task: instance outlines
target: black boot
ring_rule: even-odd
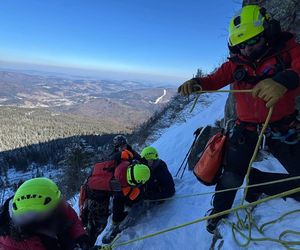
[[[255,202],[255,201],[259,200],[259,199],[262,194],[261,192],[257,191],[253,188],[251,189],[252,188],[248,189],[247,194],[245,198],[246,201],[250,203]]]
[[[259,199],[263,192],[261,190],[259,186],[258,187],[248,188],[246,197],[245,198],[246,201],[250,203],[257,201]],[[262,179],[263,172],[255,168],[251,168],[250,174],[249,177],[249,181],[248,185],[252,185],[257,184],[264,181],[264,179]]]
[[[217,227],[222,219],[227,217],[227,215],[223,215],[218,217],[212,218],[207,220],[207,223],[206,228],[209,233],[214,234]],[[218,212],[214,209],[213,208],[209,215],[213,215],[214,214]]]

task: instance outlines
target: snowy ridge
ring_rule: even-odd
[[[166,161],[171,172],[174,175],[190,146],[193,140],[193,134],[194,130],[201,126],[212,124],[217,120],[223,118],[223,111],[227,96],[227,94],[221,93],[201,95],[200,99],[205,100],[205,102],[199,102],[196,107],[192,115],[188,115],[190,106],[183,111],[186,115],[186,122],[173,124],[170,128],[160,131],[161,135],[152,145],[157,148],[161,159]],[[174,199],[155,206],[137,220],[136,225],[123,231],[117,242],[123,242],[197,219],[203,217],[208,209],[210,209],[211,195],[205,195],[196,197],[181,199]],[[118,248],[118,249],[159,250],[164,250],[183,249],[187,250],[202,249],[209,249],[211,243],[212,237],[206,230],[206,223],[202,222],[177,230],[173,231]],[[282,214],[288,211],[299,208],[299,203],[292,199],[288,198],[286,200],[278,199],[270,201],[256,207],[253,214],[257,224],[260,225],[267,221],[277,218]],[[208,187],[203,185],[198,182],[191,172],[187,171],[182,180],[175,179],[176,187],[176,195],[179,195],[214,191],[214,187]],[[299,214],[292,214],[282,221],[267,227],[265,233],[265,237],[277,238],[281,232],[288,229],[293,230],[300,231]],[[255,167],[272,172],[286,172],[278,161],[271,156],[266,155],[265,160],[254,164]],[[220,229],[224,239],[224,243],[222,249],[245,249],[238,246],[233,239],[230,226],[222,224]],[[258,243],[251,242],[246,249],[284,249],[278,243],[267,241]],[[235,201],[235,205],[240,205],[243,191],[239,191]],[[236,216],[232,214],[228,217],[230,221],[237,221]],[[253,237],[263,237],[253,229]],[[288,236],[288,240],[295,240],[295,236]],[[98,244],[101,244],[101,234],[98,239]]]

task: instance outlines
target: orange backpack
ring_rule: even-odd
[[[221,171],[221,167],[223,159],[224,154],[227,135],[222,131],[214,135],[210,139],[203,150],[199,160],[194,168],[194,174],[200,182],[206,185],[212,185],[216,184],[219,175]]]

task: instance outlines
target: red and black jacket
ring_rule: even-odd
[[[18,230],[14,230],[13,223],[10,218],[8,210],[8,206],[10,198],[5,203],[3,207],[0,215],[1,219],[0,224],[0,249],[13,250],[57,250],[63,250],[73,249],[77,243],[83,248],[81,249],[87,249],[88,238],[86,233],[75,211],[67,202],[63,201],[60,207],[60,214],[59,218],[52,218],[60,224],[59,231],[55,233],[57,237],[50,237],[44,234],[38,233],[33,230],[23,230],[19,228]],[[84,244],[86,247],[83,247]]]
[[[251,62],[240,55],[234,56],[224,63],[213,73],[207,76],[199,78],[195,78],[201,85],[203,90],[217,90],[233,82],[234,90],[239,90],[252,89],[261,79],[271,78],[275,81],[285,86],[288,90],[284,96],[274,105],[274,110],[271,118],[271,122],[277,121],[295,112],[295,99],[300,93],[299,83],[300,75],[300,44],[297,44],[292,34],[283,32],[278,39],[278,43],[269,48],[261,58],[255,62]],[[265,121],[268,111],[263,100],[259,98],[253,98],[251,93],[234,93],[236,101],[236,106],[237,116],[240,121],[255,123],[261,123]],[[236,74],[242,69],[247,75],[238,80]]]

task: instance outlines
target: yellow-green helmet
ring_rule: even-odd
[[[61,199],[61,193],[57,185],[51,180],[47,178],[35,178],[24,182],[17,190],[13,198],[12,203],[12,214],[14,221],[16,221],[20,224],[29,222],[28,219],[36,219],[43,215],[47,214],[53,210],[57,207]]]
[[[229,27],[229,46],[233,47],[247,40],[256,36],[261,33],[265,30],[264,22],[270,18],[269,14],[266,13],[262,15],[260,6],[255,5],[246,5],[231,19]]]
[[[143,164],[131,164],[127,169],[127,181],[129,185],[134,186],[142,184],[144,184],[150,179],[150,175],[151,175],[149,167]]]
[[[147,160],[154,160],[158,159],[159,155],[158,157],[158,153],[157,150],[153,147],[149,146],[147,147],[146,147],[142,150],[141,155],[141,157]]]

